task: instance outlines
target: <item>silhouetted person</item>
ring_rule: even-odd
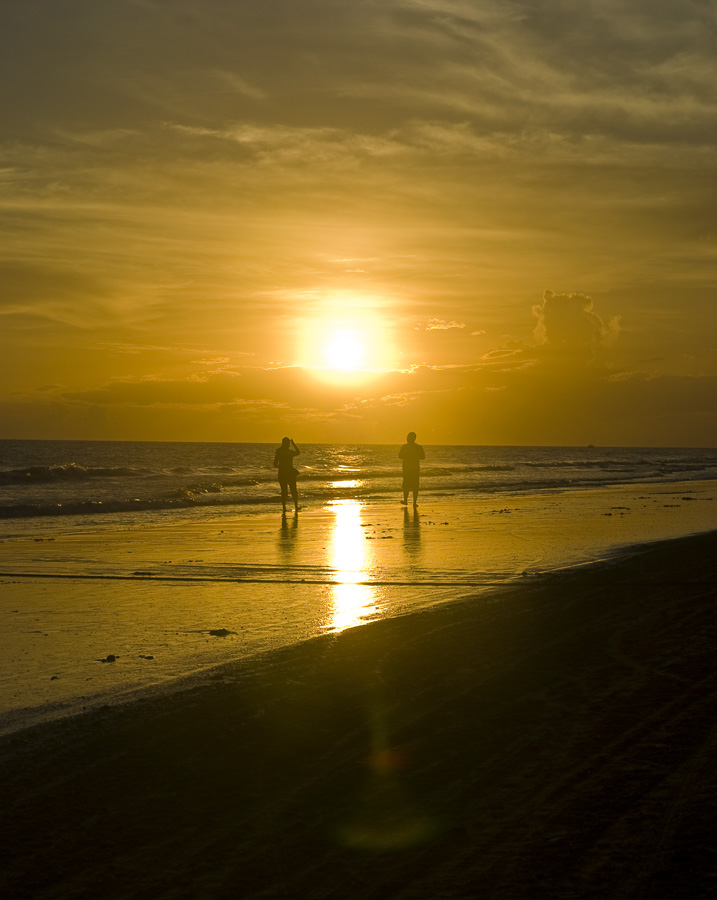
[[[398,455],[402,461],[403,473],[403,504],[407,506],[409,491],[413,496],[413,505],[417,507],[417,501],[419,489],[420,469],[420,461],[425,459],[425,452],[422,446],[416,443],[416,435],[413,431],[407,435],[407,443],[402,446]]]
[[[296,481],[298,473],[294,466],[294,459],[300,452],[291,438],[283,437],[281,446],[275,451],[274,465],[278,470],[278,480],[281,488],[282,506],[285,514],[289,488],[294,502],[295,510],[298,510],[298,497]]]

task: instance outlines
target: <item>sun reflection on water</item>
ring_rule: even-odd
[[[334,608],[329,627],[337,632],[359,624],[376,611],[374,588],[369,585],[360,583],[368,578],[369,556],[366,545],[366,538],[361,523],[361,502],[354,500],[340,500],[331,505],[336,517],[332,533],[329,562],[334,570],[335,583],[333,587]]]

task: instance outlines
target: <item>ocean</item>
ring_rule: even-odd
[[[1,440],[0,445],[0,518],[5,520],[64,516],[85,517],[110,516],[112,521],[125,524],[175,521],[178,516],[194,518],[263,510],[279,503],[279,491],[273,466],[274,444],[252,443],[209,443]],[[717,478],[717,450],[697,448],[511,447],[425,445],[426,459],[422,467],[421,497],[448,501],[498,494],[525,494],[638,483],[665,483],[687,479],[695,481]],[[299,445],[302,454],[298,457],[300,504],[310,506],[344,499],[377,502],[396,498],[400,492],[401,474],[397,445]]]

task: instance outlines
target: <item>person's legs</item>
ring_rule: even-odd
[[[286,505],[288,497],[288,484],[284,480],[280,482],[281,491],[282,507],[284,512],[286,512]]]
[[[295,510],[298,510],[298,493],[297,488],[296,481],[292,481],[289,486],[290,486],[292,496],[294,504]]]
[[[403,505],[407,505],[409,493],[412,493],[414,506],[416,505],[418,490],[418,479],[412,474],[407,475],[409,476],[404,475],[403,484]]]

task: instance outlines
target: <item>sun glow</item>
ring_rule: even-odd
[[[365,358],[365,348],[360,335],[355,330],[340,330],[331,334],[324,348],[325,359],[331,368],[346,371],[355,371],[360,368]]]
[[[318,296],[311,294],[306,297],[306,305],[313,309],[301,322],[296,332],[297,342],[296,356],[298,364],[312,370],[319,378],[343,383],[361,381],[374,376],[395,366],[390,319],[382,312],[387,306],[387,299],[367,295],[359,296],[342,292],[332,292]]]

